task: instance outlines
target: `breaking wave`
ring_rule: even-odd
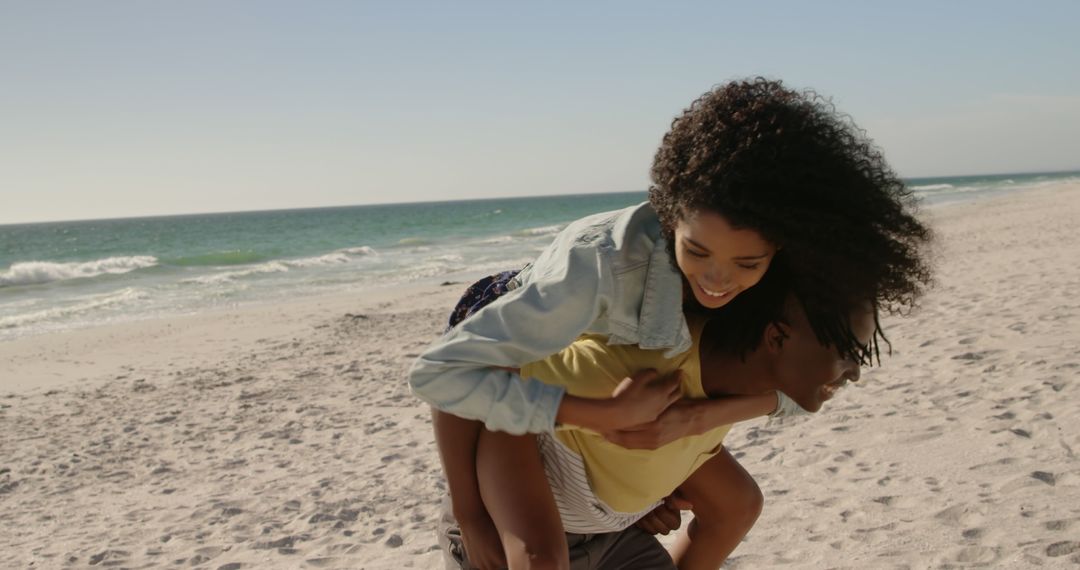
[[[70,262],[64,263],[35,261],[15,263],[0,274],[0,287],[42,284],[59,281],[91,278],[108,274],[121,274],[158,265],[158,259],[152,256],[129,256],[127,257],[112,257],[86,262]]]

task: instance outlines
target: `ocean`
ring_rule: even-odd
[[[325,208],[42,223],[0,226],[0,341],[38,334],[132,320],[197,313],[210,309],[338,292],[361,292],[376,287],[445,280],[521,266],[536,256],[567,223],[585,215],[624,207],[647,199],[644,192],[617,193]],[[1080,180],[1078,172],[909,179],[906,183],[927,207]]]

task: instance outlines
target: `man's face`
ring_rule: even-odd
[[[840,355],[835,347],[821,345],[816,337],[799,302],[790,302],[788,311],[790,324],[782,329],[789,335],[776,350],[778,361],[779,389],[808,411],[817,412],[827,400],[833,397],[838,389],[849,381],[857,381],[860,376],[859,364],[850,358]],[[852,331],[859,343],[865,346],[870,342],[875,326],[872,310],[868,307],[853,312],[851,319]]]

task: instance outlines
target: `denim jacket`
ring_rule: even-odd
[[[514,368],[560,351],[585,333],[607,335],[611,344],[633,344],[648,349],[665,349],[669,357],[690,349],[691,339],[682,308],[682,279],[672,265],[657,216],[647,202],[627,209],[593,215],[576,221],[563,230],[543,252],[510,283],[511,290],[458,325],[427,350],[415,361],[408,380],[414,393],[430,405],[460,417],[483,421],[488,429],[518,434],[552,431],[564,389],[496,367]]]

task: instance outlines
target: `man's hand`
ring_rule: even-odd
[[[678,371],[661,378],[658,372],[648,368],[622,380],[612,393],[612,419],[609,423],[609,430],[623,429],[654,421],[666,409],[681,397],[681,384],[682,372]]]
[[[694,426],[694,420],[697,416],[698,401],[686,399],[676,402],[663,411],[655,420],[622,429],[602,432],[605,439],[623,447],[631,449],[656,449],[682,437],[699,433]]]
[[[485,513],[465,520],[458,520],[465,553],[471,566],[480,570],[501,570],[507,568],[507,562],[499,534],[490,516]]]
[[[681,510],[692,510],[692,504],[680,495],[677,489],[673,494],[665,498],[663,503],[637,522],[636,526],[653,535],[660,534],[665,535],[680,528],[681,524]]]

